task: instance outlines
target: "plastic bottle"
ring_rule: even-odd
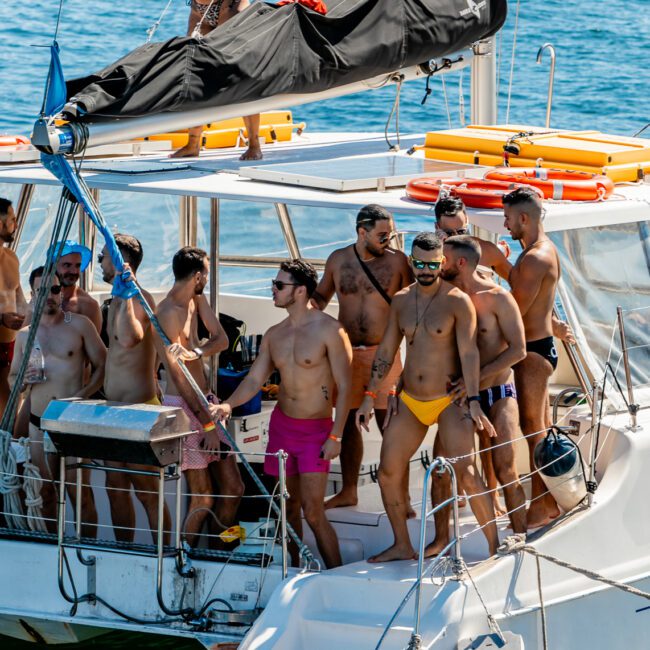
[[[38,339],[35,339],[30,355],[25,377],[25,383],[32,384],[42,383],[46,381],[44,356]]]

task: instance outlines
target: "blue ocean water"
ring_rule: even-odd
[[[582,0],[523,0],[510,2],[508,21],[497,42],[499,57],[499,121],[525,125],[545,123],[549,62],[546,56],[541,66],[534,63],[538,47],[549,41],[558,51],[551,126],[560,128],[593,129],[630,136],[650,121],[650,73],[647,46],[650,35],[650,14],[648,0],[602,0],[593,3]],[[59,0],[1,0],[0,5],[0,133],[28,134],[41,104],[48,61],[48,49],[55,27]],[[167,0],[146,0],[139,2],[116,2],[112,0],[65,0],[58,38],[66,76],[71,77],[97,70],[144,42],[148,30],[167,5]],[[402,94],[401,127],[404,133],[446,128],[469,121],[469,72],[451,74],[433,82],[433,94],[424,106],[420,105],[424,90],[423,82],[407,82]],[[295,121],[306,120],[309,130],[382,131],[394,97],[394,89],[384,89],[294,108]],[[182,640],[118,633],[85,643],[83,647],[97,649],[142,646],[183,650],[199,646]],[[174,0],[155,37],[159,41],[186,31],[187,11],[184,0]],[[1,648],[35,648],[33,645],[0,638]],[[508,100],[513,60],[512,91]],[[464,115],[458,100],[464,96]]]

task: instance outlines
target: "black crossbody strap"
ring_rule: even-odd
[[[374,287],[386,302],[391,305],[392,301],[390,297],[386,292],[372,273],[368,267],[363,261],[360,256],[357,250],[355,245],[353,243],[352,247],[361,267]]]

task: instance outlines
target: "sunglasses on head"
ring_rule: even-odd
[[[410,258],[412,264],[414,268],[418,270],[422,270],[427,266],[429,270],[434,271],[438,270],[445,258],[443,257],[438,260],[427,262],[417,259],[412,256]]]
[[[278,291],[282,291],[286,286],[301,286],[297,283],[292,283],[274,279],[274,280],[271,281],[273,287],[275,287]]]

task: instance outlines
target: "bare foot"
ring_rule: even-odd
[[[200,152],[200,141],[195,144],[190,142],[183,147],[169,155],[170,158],[197,157],[199,156]]]
[[[395,545],[376,555],[371,557],[366,560],[370,563],[382,563],[391,561],[406,560],[414,560],[418,556],[410,544],[404,547]]]
[[[417,514],[413,507],[409,504],[407,508],[407,519],[412,519],[417,517]]]
[[[334,508],[356,506],[358,502],[358,498],[356,494],[352,495],[340,492],[325,502],[324,506],[325,510]]]
[[[259,143],[257,146],[249,145],[248,149],[241,155],[239,159],[243,161],[252,160],[262,160],[263,156]]]
[[[425,548],[424,557],[427,558],[438,556],[445,547],[449,544],[449,540],[438,540],[437,537],[434,541]]]
[[[536,507],[534,503],[529,509],[527,515],[527,529],[529,530],[542,527],[550,523],[559,516],[560,512],[557,506],[551,509]]]

